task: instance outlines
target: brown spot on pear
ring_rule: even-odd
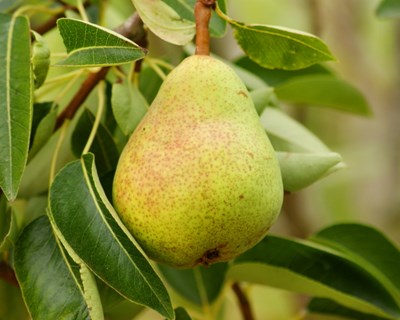
[[[264,236],[279,214],[283,198],[283,190],[280,170],[273,148],[261,124],[245,85],[230,67],[213,57],[196,55],[187,58],[168,75],[146,115],[129,140],[120,157],[113,185],[113,199],[116,209],[124,223],[151,259],[173,266],[186,268],[198,265],[230,260],[257,244]]]

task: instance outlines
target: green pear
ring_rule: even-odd
[[[195,55],[187,58],[168,75],[147,113],[130,138],[121,155],[113,182],[113,201],[120,218],[151,259],[176,267],[187,268],[230,260],[257,244],[265,235],[279,214],[283,198],[283,189],[280,168],[273,149],[260,121],[245,85],[230,67],[215,58],[201,55]]]

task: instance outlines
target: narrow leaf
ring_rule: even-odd
[[[400,18],[400,0],[382,0],[378,7],[376,11],[377,15],[382,18]]]
[[[43,38],[37,33],[33,32],[34,38],[35,36],[35,41],[32,48],[32,62],[34,78],[35,88],[39,88],[44,82],[47,76],[48,71],[50,66],[50,55],[51,53],[49,48]]]
[[[343,160],[339,154],[333,152],[317,153],[302,153],[280,152],[276,152],[280,166],[283,180],[284,190],[288,192],[295,192],[300,190],[323,178],[342,167],[337,165]]]
[[[384,284],[387,289],[400,305],[400,250],[380,232],[373,228],[365,225],[355,224],[338,224],[322,230],[313,236],[312,240],[331,247],[344,253],[355,262],[360,264]]]
[[[97,166],[99,175],[103,176],[110,172],[115,170],[118,160],[119,153],[115,143],[111,134],[101,123],[98,128],[90,150],[95,156]],[[85,109],[78,121],[78,122],[72,135],[71,140],[72,150],[77,157],[80,157],[85,146],[93,126],[95,119],[94,115],[87,109]]]
[[[261,116],[261,122],[269,135],[276,151],[298,152],[316,152],[321,153],[326,152],[330,152],[322,141],[301,124],[278,109],[272,108],[266,108]]]
[[[139,89],[133,84],[125,79],[122,83],[117,83],[113,85],[112,92],[112,99],[111,99],[113,114],[118,125],[126,136],[129,136],[134,130],[146,113],[149,106]]]
[[[53,107],[53,103],[35,103],[34,106],[32,125],[31,140],[28,160],[32,159],[37,153],[45,144],[50,138],[53,132],[57,117],[58,113],[57,107]]]
[[[342,254],[327,247],[308,241],[298,241],[272,236],[268,236],[253,248],[237,258],[228,273],[228,277],[234,280],[245,281],[274,286],[288,290],[306,293],[318,297],[330,298],[343,305],[363,312],[385,317],[400,318],[400,310],[395,300],[381,283],[361,265],[355,263]]]
[[[199,272],[201,276],[204,288],[207,296],[207,303],[213,303],[218,298],[225,282],[225,277],[228,267],[226,263],[217,263],[206,268],[202,267],[197,267],[197,270],[191,269],[179,269],[173,268],[163,265],[159,265],[159,268],[167,282],[183,297],[191,302],[202,305],[203,301],[199,290],[199,284],[196,280],[195,272]]]
[[[364,116],[372,114],[367,102],[363,95],[355,88],[349,84],[331,75],[313,75],[309,76],[297,77],[274,88],[278,98],[283,101],[299,104],[304,104],[322,107],[327,107]]]
[[[14,264],[17,277],[21,287],[23,296],[33,320],[74,319],[90,319],[88,307],[85,302],[79,282],[75,276],[71,266],[67,260],[60,246],[57,242],[53,233],[47,216],[42,216],[26,227],[16,243]]]
[[[130,40],[122,36],[115,32],[91,23],[73,19],[62,18],[57,21],[58,28],[62,37],[67,50],[69,54],[67,58],[55,64],[60,66],[81,67],[88,67],[123,64],[143,58],[146,54],[147,50],[142,48]]]
[[[150,1],[146,0],[132,0],[133,4],[135,7],[141,18],[149,29],[160,38],[168,42],[178,45],[183,45],[191,41],[195,34],[195,26],[193,21],[183,18],[165,2],[161,0],[154,0]]]
[[[17,17],[4,14],[0,14],[0,40],[1,44],[0,49],[0,167],[0,186],[6,196],[10,201],[16,198],[20,182],[27,160],[31,124],[32,110],[32,93],[33,79],[30,62],[30,40],[29,23],[27,18],[21,16]]]
[[[190,320],[192,319],[184,308],[180,307],[179,307],[175,309],[175,319],[178,320]]]
[[[249,25],[233,20],[217,9],[217,13],[233,27],[236,40],[248,57],[260,65],[266,68],[275,69],[294,70],[304,68],[320,62],[334,60],[333,56],[324,42],[316,36],[299,31],[281,27],[262,25]]]
[[[65,240],[80,258],[96,275],[122,295],[132,301],[152,308],[168,318],[173,319],[173,311],[168,294],[163,284],[130,234],[120,221],[116,213],[108,201],[100,185],[94,164],[94,158],[92,154],[87,154],[80,160],[72,162],[63,168],[55,178],[50,191],[50,205],[52,219]]]
[[[276,104],[276,96],[275,96],[273,88],[266,86],[265,87],[254,90],[250,92],[250,95],[253,101],[255,107],[258,114],[261,115],[264,110],[267,106],[271,106]]]
[[[307,307],[308,311],[312,313],[335,316],[344,317],[345,319],[364,320],[387,320],[387,317],[381,317],[374,315],[358,311],[341,305],[332,300],[324,298],[313,298]]]

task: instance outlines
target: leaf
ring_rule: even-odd
[[[169,6],[182,18],[193,22],[193,28],[195,28],[195,22],[194,9],[196,0],[161,0]],[[210,33],[210,37],[221,37],[225,35],[226,31],[226,22],[221,18],[212,10],[212,13],[209,25]],[[220,8],[224,13],[226,10],[226,4],[225,0],[219,0],[218,3]]]
[[[315,234],[311,239],[316,242],[321,243],[334,249],[339,250],[355,262],[361,265],[378,279],[383,284],[396,300],[400,306],[400,275],[398,271],[400,270],[400,250],[380,232],[373,228],[365,225],[355,224],[338,224],[322,230]]]
[[[21,178],[27,161],[32,113],[32,93],[33,79],[30,62],[30,41],[29,22],[27,18],[21,16],[17,17],[4,14],[0,14],[0,41],[2,44],[0,47],[0,100],[0,186],[9,201],[14,200],[17,195]]]
[[[146,113],[149,106],[146,100],[136,86],[126,79],[121,83],[117,83],[113,85],[112,92],[112,108],[114,116],[118,125],[126,136],[129,136],[135,129],[143,117]]]
[[[249,25],[233,20],[227,16],[217,8],[216,12],[231,25],[234,30],[234,35],[238,43],[249,58],[265,68],[291,70],[301,69],[320,62],[334,60],[333,56],[324,42],[316,36],[303,32],[286,28],[266,25]]]
[[[347,319],[364,320],[385,320],[389,319],[385,317],[380,317],[355,310],[341,305],[332,300],[323,298],[313,298],[307,307],[308,311],[312,313],[322,314],[329,315],[333,315],[343,317]]]
[[[285,191],[290,192],[296,192],[306,187],[332,173],[342,168],[342,166],[337,166],[341,163],[342,159],[340,155],[334,152],[316,153],[302,153],[280,152],[275,152],[279,161]]]
[[[118,160],[119,153],[113,138],[107,129],[101,124],[100,124],[98,128],[90,150],[96,157],[96,166],[100,175],[103,176],[112,171],[115,170]],[[79,119],[71,138],[72,150],[77,157],[80,157],[85,146],[93,126],[95,119],[94,115],[86,108]]]
[[[163,265],[159,265],[160,270],[166,280],[180,295],[186,299],[199,305],[203,304],[201,295],[199,285],[204,285],[204,287],[207,297],[207,303],[213,303],[217,299],[223,288],[225,281],[225,275],[228,268],[227,263],[217,263],[206,268],[202,267],[198,267],[196,269],[178,269]],[[201,275],[202,284],[199,284],[196,280],[196,272]]]
[[[327,107],[360,115],[370,115],[371,111],[367,102],[363,95],[355,88],[349,84],[331,75],[311,75],[309,76],[297,77],[275,87],[275,93],[280,100],[298,104],[306,104],[314,106]]]
[[[228,272],[227,278],[237,281],[244,281],[272,286],[292,291],[305,293],[313,296],[329,298],[343,305],[365,313],[369,313],[383,317],[391,317],[398,318],[400,314],[400,307],[379,280],[361,265],[354,262],[346,255],[330,248],[310,241],[298,241],[272,236],[268,236],[257,245],[236,259]]]
[[[17,239],[19,230],[16,220],[16,214],[12,208],[4,212],[0,212],[1,215],[0,220],[0,253],[1,253],[10,249],[14,246],[15,240]]]
[[[120,221],[116,213],[106,198],[99,181],[94,164],[94,158],[92,154],[86,154],[80,160],[74,161],[64,167],[55,178],[50,191],[50,206],[52,219],[65,240],[77,255],[97,276],[130,301],[150,307],[169,319],[173,319],[173,311],[169,296],[163,284],[135,241]]]
[[[253,101],[256,110],[259,115],[262,114],[262,113],[267,106],[271,106],[276,104],[276,96],[275,96],[273,88],[265,86],[265,87],[254,90],[250,92],[250,95]]]
[[[382,18],[400,18],[400,0],[382,0],[377,9],[376,12],[377,15]]]
[[[16,243],[14,264],[16,273],[22,292],[25,302],[33,319],[38,319],[42,320],[51,319],[90,319],[88,307],[84,300],[83,293],[79,281],[74,273],[70,264],[60,246],[57,242],[52,231],[48,218],[46,216],[42,216],[26,227]]]
[[[235,64],[236,65],[247,70],[252,73],[255,74],[262,79],[270,86],[276,86],[294,78],[303,76],[312,75],[333,75],[331,71],[324,66],[320,64],[316,64],[303,69],[295,70],[268,69],[264,68],[256,63],[246,56],[243,56],[236,61]]]
[[[178,45],[183,45],[191,41],[195,34],[195,29],[193,21],[191,21],[179,16],[179,14],[166,3],[161,0],[154,0],[150,1],[146,0],[132,0],[133,4],[135,7],[141,18],[148,28],[157,36],[165,41]]]
[[[30,147],[28,161],[31,160],[50,138],[53,132],[55,126],[58,113],[58,107],[53,107],[53,103],[49,102],[42,103],[34,103],[33,114]]]
[[[180,307],[179,307],[175,309],[175,319],[178,320],[190,320],[192,319],[184,308]]]
[[[139,46],[130,40],[113,31],[91,23],[74,19],[62,18],[57,21],[59,31],[62,37],[68,53],[68,58],[58,62],[55,66],[76,67],[88,67],[112,65],[118,65],[141,59],[147,54],[147,50]]]
[[[326,152],[330,152],[328,148],[313,134],[305,127],[278,109],[272,108],[266,108],[261,116],[261,122],[268,134],[269,134],[275,150],[278,151],[305,152],[316,152],[321,153]]]
[[[44,40],[38,33],[33,31],[33,34],[35,38],[35,42],[33,43],[32,50],[32,57],[31,62],[32,62],[34,78],[35,88],[39,88],[44,82],[47,76],[48,71],[50,66],[50,55],[51,53],[49,48]]]

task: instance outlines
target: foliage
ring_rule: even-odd
[[[306,240],[271,235],[233,261],[189,270],[173,269],[150,261],[119,219],[112,205],[111,186],[120,151],[146,112],[168,71],[175,67],[169,62],[149,54],[147,31],[142,22],[159,38],[152,41],[180,45],[175,61],[181,61],[193,48],[190,43],[195,35],[194,0],[132,0],[131,16],[120,14],[120,26],[112,29],[106,23],[105,14],[118,11],[114,1],[47,1],[22,0],[0,2],[0,185],[0,275],[5,281],[0,282],[1,296],[0,319],[27,319],[25,310],[21,311],[21,294],[28,313],[34,319],[130,319],[149,307],[166,319],[215,318],[223,314],[227,288],[233,284],[254,283],[307,294],[311,298],[307,312],[340,316],[350,319],[400,319],[400,251],[382,232],[370,226],[358,224],[340,224],[326,227]],[[285,112],[282,104],[311,105],[368,117],[371,113],[365,98],[358,90],[335,74],[324,62],[335,59],[326,44],[317,36],[279,26],[245,24],[230,17],[224,0],[219,0],[210,24],[211,37],[224,37],[229,25],[234,29],[234,36],[245,55],[230,64],[242,78],[249,89],[262,123],[273,145],[280,163],[285,191],[291,193],[305,188],[346,166],[340,154],[331,150],[312,132]],[[376,12],[380,17],[398,17],[399,0],[383,0]],[[6,304],[19,306],[10,310]]]

